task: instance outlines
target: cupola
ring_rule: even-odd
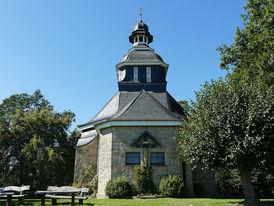
[[[123,56],[120,62],[116,66],[116,70],[117,74],[119,91],[124,91],[133,92],[145,90],[147,91],[162,92],[166,92],[166,77],[168,66],[163,60],[149,45],[153,41],[153,37],[150,33],[148,27],[143,21],[140,13],[140,19],[138,23],[134,25],[132,33],[129,37],[129,41],[133,44],[133,48],[129,49],[128,53]]]
[[[148,26],[140,19],[140,21],[133,27],[133,31],[129,37],[129,41],[134,45],[132,46],[136,46],[144,44],[148,45],[149,44],[153,41],[153,37],[149,32]]]

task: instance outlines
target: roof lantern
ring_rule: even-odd
[[[149,33],[149,29],[147,25],[142,21],[142,13],[141,13],[143,9],[141,7],[140,10],[140,19],[138,23],[133,27],[133,31],[129,37],[129,40],[134,46],[144,44],[148,45],[149,44],[153,41],[153,36]]]

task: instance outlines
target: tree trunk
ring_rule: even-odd
[[[247,206],[260,206],[260,203],[257,197],[253,186],[251,182],[251,178],[250,177],[251,175],[249,170],[245,168],[240,168],[240,172],[241,182],[242,184],[245,201],[244,204]]]
[[[186,189],[187,197],[191,198],[195,197],[195,195],[193,191],[193,186],[192,175],[192,171],[190,163],[186,163],[184,164],[185,178],[185,185]]]

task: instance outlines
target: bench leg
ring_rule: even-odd
[[[23,205],[23,198],[18,198],[18,205]]]
[[[52,199],[52,205],[57,205],[57,199]]]
[[[7,199],[6,206],[11,206],[12,204],[12,200],[11,202],[12,198],[12,195],[7,195]]]
[[[75,204],[75,194],[73,192],[71,200],[71,205],[74,206]]]
[[[79,205],[82,205],[83,203],[83,199],[79,199]]]
[[[41,198],[41,206],[45,206],[45,195],[42,195]]]

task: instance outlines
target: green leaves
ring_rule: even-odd
[[[255,85],[231,85],[232,81],[225,81],[221,79],[220,80],[205,84],[201,91],[196,93],[197,101],[192,104],[191,112],[181,130],[181,137],[178,143],[181,149],[181,153],[186,157],[190,157],[189,160],[203,163],[207,166],[213,168],[227,166],[234,168],[243,165],[250,167],[254,167],[261,159],[265,151],[260,150],[262,146],[269,151],[273,151],[273,139],[271,142],[271,131],[273,128],[273,104],[272,102],[273,96],[269,90],[262,91]]]
[[[274,36],[273,23],[274,11],[273,0],[249,0],[245,6],[246,14],[242,15],[245,26],[241,31],[237,26],[234,43],[229,46],[224,44],[217,49],[220,53],[220,58],[221,60],[220,67],[227,70],[231,69],[233,78],[243,81],[261,81],[265,83],[269,86],[273,84],[273,74],[274,58],[273,54],[274,42]]]
[[[181,197],[183,196],[183,192],[184,186],[183,179],[180,177],[176,175],[169,175],[162,177],[162,178],[159,185],[159,189],[161,193],[164,197],[174,197],[176,198]]]
[[[241,178],[246,199],[250,202],[257,202],[255,194],[250,181],[250,171],[255,168],[262,167],[273,171],[274,160],[273,156],[274,152],[274,140],[273,131],[274,119],[273,108],[274,103],[273,99],[274,55],[273,57],[274,40],[273,19],[274,13],[273,0],[248,0],[245,8],[246,12],[243,17],[245,27],[241,30],[237,27],[233,44],[229,46],[224,44],[217,49],[220,53],[221,62],[220,67],[231,72],[227,76],[225,80],[221,79],[205,83],[200,91],[196,93],[196,101],[191,103],[191,109],[188,116],[188,121],[185,122],[181,130],[181,137],[178,141],[182,156],[192,162],[196,162],[210,168],[219,169],[223,168],[230,169],[237,169],[241,168]]]
[[[137,166],[137,164],[134,168],[134,178],[136,182],[136,188],[138,193],[141,194],[153,194],[155,191],[155,186],[153,182],[152,172],[152,168],[149,166]]]
[[[7,177],[19,177],[19,179],[11,178],[11,182],[2,182],[2,184],[14,184],[18,185],[25,184],[29,184],[35,188],[44,188],[49,184],[59,184],[67,180],[72,181],[74,158],[74,146],[77,140],[78,135],[76,131],[70,135],[68,130],[75,116],[72,112],[68,111],[61,113],[56,112],[53,107],[43,96],[38,89],[32,95],[24,94],[17,94],[3,100],[3,102],[0,106],[0,166],[6,169],[0,171],[0,175]],[[69,177],[62,172],[66,170]]]

